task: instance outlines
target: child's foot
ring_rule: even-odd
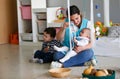
[[[34,59],[30,59],[29,62],[32,63],[38,63],[42,64],[43,63],[43,59],[33,58]]]
[[[33,58],[28,61],[31,63],[38,63],[36,62],[40,59],[36,58]]]
[[[39,61],[38,59],[36,63],[42,64],[43,63],[43,59],[39,59]]]
[[[62,68],[62,64],[56,61],[52,61],[50,66],[51,70],[53,68]]]

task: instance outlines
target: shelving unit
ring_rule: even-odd
[[[48,20],[51,21],[49,20],[53,21],[54,18],[55,20],[55,16],[48,14],[50,13],[55,13],[55,9],[56,10],[58,7],[56,8],[57,7],[50,7],[49,5],[49,7],[45,5],[49,3],[49,1],[47,2],[45,1],[47,0],[17,0],[17,4],[18,18],[18,22],[19,38],[19,44],[22,45],[40,45],[42,40],[43,40],[43,30],[47,27],[60,27],[61,23],[57,23],[53,22],[49,23]],[[29,13],[30,16],[28,16],[28,14],[24,15],[30,17],[28,18],[27,19],[23,17],[23,15],[22,11],[20,7],[22,7],[22,9],[25,9],[25,7],[29,7],[30,9],[30,13],[29,11],[30,15]],[[48,12],[50,11],[47,10],[51,8],[55,8],[54,11],[54,12],[52,11]],[[49,19],[50,18],[46,16],[50,16],[49,15],[53,17]],[[52,5],[51,2],[50,4]],[[25,13],[27,13],[26,11]],[[51,1],[53,2],[52,0]],[[28,8],[27,9],[28,11]]]
[[[56,14],[55,14],[57,9],[61,7],[65,8],[66,10],[67,6],[67,0],[57,1],[55,0],[17,0],[17,4],[18,18],[18,22],[19,38],[19,44],[22,45],[36,45],[34,46],[38,45],[37,46],[41,44],[43,34],[42,33],[44,28],[49,27],[55,27],[58,32],[59,28],[63,22],[60,22],[62,21],[56,19]],[[23,4],[24,2],[25,6],[23,7],[27,7],[29,5],[31,9],[30,8],[31,12],[30,10],[31,19],[23,19],[23,16],[22,16],[20,7],[24,5]],[[71,2],[72,4],[70,5],[77,4],[78,7],[81,7],[79,3],[78,5],[78,1],[80,0],[75,1],[73,0],[71,0]],[[45,18],[38,19],[38,15],[42,16],[43,17]],[[27,3],[25,2],[30,1]],[[23,1],[23,3],[22,2],[20,1]],[[90,12],[85,12],[88,13]],[[81,0],[79,1],[83,1]]]
[[[26,42],[32,42],[33,41],[32,32],[32,26],[31,13],[31,1],[27,1],[26,3],[26,0],[23,0],[23,3],[22,0],[17,0],[17,5],[18,19],[18,24],[19,38],[19,43],[20,45],[24,42],[28,43]],[[29,16],[27,13],[27,15],[23,14],[27,12],[29,12]]]
[[[46,16],[46,0],[17,0],[17,4],[18,18],[18,23],[19,39],[19,44],[22,45],[39,45],[42,43],[40,42],[42,39],[42,34],[41,34],[43,31],[42,29],[46,28],[44,26],[41,26],[41,28],[42,32],[40,32],[40,27],[39,29],[40,22],[41,20],[45,22],[44,23],[43,25],[45,25],[47,27],[48,26],[44,24],[47,24],[46,21],[46,17],[44,16],[45,18],[43,19],[38,19],[38,14],[44,13]],[[26,11],[28,12],[23,12]],[[29,6],[29,10],[28,8]],[[28,16],[29,15],[31,16]],[[26,17],[28,18],[25,18]]]
[[[47,19],[46,14],[46,0],[31,0],[32,12],[32,22],[33,36],[33,43],[37,43],[41,41],[42,40],[42,36],[44,35],[40,34],[43,32],[44,28],[45,28],[48,26],[44,24],[48,24],[46,22],[46,17]],[[41,15],[39,17],[42,16],[40,17],[42,18],[38,18],[38,14]]]

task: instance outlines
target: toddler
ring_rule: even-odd
[[[47,63],[53,61],[53,56],[54,52],[56,52],[56,50],[54,50],[53,46],[54,48],[54,44],[55,45],[59,47],[61,46],[59,45],[61,45],[59,41],[55,40],[56,32],[57,31],[53,28],[49,27],[50,28],[46,28],[44,31],[43,35],[43,39],[44,41],[42,45],[42,49],[41,50],[37,50],[34,54],[32,58],[33,59],[28,60],[31,62],[40,63]]]

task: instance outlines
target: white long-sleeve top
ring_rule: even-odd
[[[80,37],[76,37],[76,42],[77,46],[84,46],[88,44],[89,43],[89,39],[87,37],[83,37],[79,36]]]

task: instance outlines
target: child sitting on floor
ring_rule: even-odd
[[[34,54],[32,58],[33,59],[28,60],[31,62],[40,63],[47,63],[53,61],[53,56],[54,52],[56,52],[56,50],[54,50],[53,46],[54,48],[54,44],[55,45],[59,47],[61,46],[61,43],[59,41],[55,40],[56,32],[57,31],[53,28],[49,28],[51,27],[47,28],[44,30],[43,41],[44,41],[42,45],[42,49],[41,50],[37,50]]]

